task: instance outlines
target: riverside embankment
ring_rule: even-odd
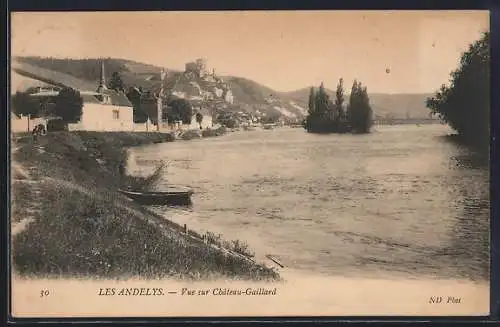
[[[14,273],[21,276],[39,277],[68,277],[115,278],[119,279],[131,277],[154,278],[168,277],[186,279],[229,278],[255,280],[274,280],[280,278],[274,270],[257,264],[231,247],[242,242],[211,241],[192,231],[186,232],[182,227],[125,198],[116,191],[129,176],[120,175],[120,169],[127,161],[127,148],[140,145],[174,141],[175,137],[169,133],[89,132],[52,132],[33,143],[29,137],[14,138],[12,160],[12,250]],[[212,133],[204,132],[204,137],[220,135],[222,131],[213,131]]]

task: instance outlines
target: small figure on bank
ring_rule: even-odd
[[[42,136],[46,135],[47,132],[45,126],[42,124],[40,124],[38,125],[39,129],[39,134]]]
[[[33,142],[36,143],[37,143],[39,131],[39,129],[38,125],[36,126],[35,126],[32,132]]]
[[[124,177],[125,175],[125,168],[123,163],[120,163],[119,167],[119,171],[120,177]]]

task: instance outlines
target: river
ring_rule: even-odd
[[[128,170],[136,174],[148,174],[154,167],[154,163],[162,159],[170,162],[162,183],[188,185],[194,189],[193,206],[189,209],[153,208],[167,218],[201,232],[209,230],[226,238],[246,241],[260,260],[267,254],[275,255],[285,266],[300,272],[324,275],[388,278],[399,276],[406,278],[444,278],[489,281],[489,166],[466,149],[451,142],[444,136],[452,132],[446,125],[416,125],[376,126],[370,135],[313,135],[299,129],[288,128],[231,133],[222,137],[151,145],[131,149]]]

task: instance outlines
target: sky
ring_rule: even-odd
[[[133,60],[178,70],[184,69],[185,63],[201,57],[206,59],[209,69],[214,68],[217,75],[230,75],[249,78],[279,91],[290,91],[323,83],[333,90],[342,76],[347,89],[357,78],[373,93],[430,93],[449,81],[449,73],[457,68],[461,53],[484,32],[489,30],[489,11],[233,11],[217,12],[18,12],[11,15],[11,54],[15,56],[34,56],[66,58],[82,58],[113,57]]]

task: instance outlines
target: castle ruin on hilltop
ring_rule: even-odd
[[[185,71],[183,72],[182,81],[177,82],[172,90],[172,94],[178,97],[187,99],[195,104],[208,101],[222,105],[233,104],[234,98],[229,84],[225,83],[222,78],[218,77],[215,73],[215,68],[210,72],[207,68],[206,59],[200,58],[185,64]]]

